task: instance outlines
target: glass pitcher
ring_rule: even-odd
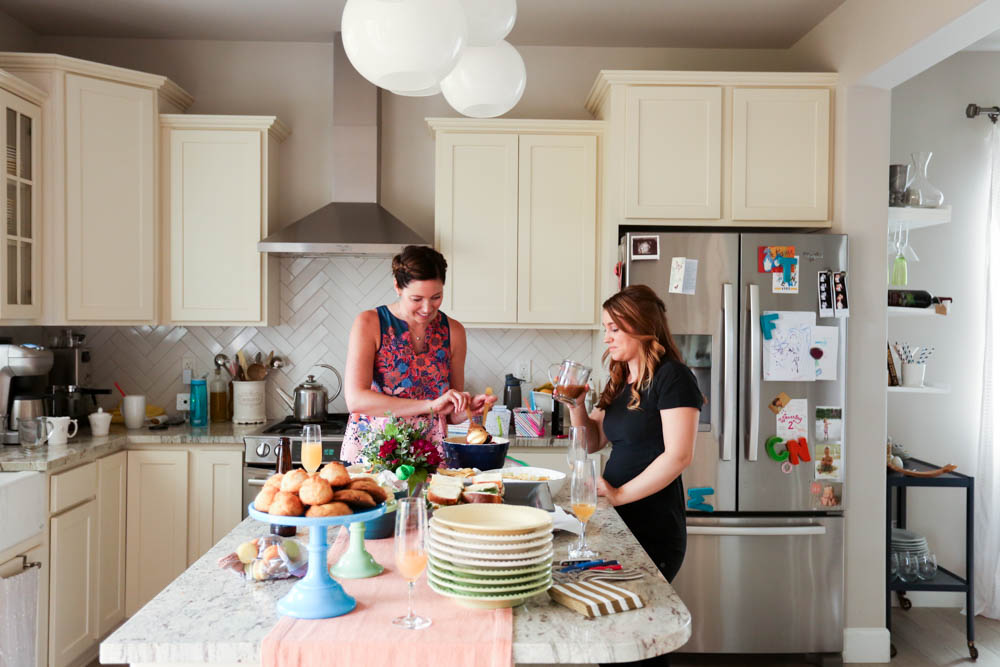
[[[19,442],[22,447],[29,449],[39,447],[45,444],[51,436],[55,426],[44,417],[38,417],[29,419],[19,419],[18,424]]]

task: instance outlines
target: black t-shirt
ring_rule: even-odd
[[[605,411],[603,430],[613,447],[603,475],[610,486],[619,487],[642,473],[650,463],[664,451],[661,410],[683,407],[702,408],[703,398],[693,374],[687,366],[678,361],[665,360],[657,368],[649,387],[641,392],[639,410],[628,410],[628,404],[631,399],[631,386],[626,386]],[[646,514],[644,523],[664,536],[682,539],[685,533],[685,513],[683,482],[679,476],[664,489],[644,499],[618,507],[619,512],[626,520],[637,511],[653,513],[654,517]]]

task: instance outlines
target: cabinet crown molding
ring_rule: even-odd
[[[585,102],[586,109],[596,116],[606,96],[613,85],[681,85],[736,86],[800,87],[832,87],[837,85],[840,76],[836,73],[812,72],[747,72],[691,71],[625,70],[600,70]]]
[[[604,134],[606,126],[604,121],[594,120],[506,119],[487,119],[430,117],[425,119],[429,127],[436,132],[497,133],[526,134],[538,133],[543,134]]]
[[[15,52],[0,52],[0,68],[34,71],[59,70],[154,89],[166,99],[182,109],[188,109],[193,103],[194,97],[167,77],[56,54],[42,54]]]
[[[40,107],[48,96],[46,92],[34,86],[3,70],[0,70],[0,88],[4,89]]]
[[[276,116],[186,114],[159,114],[160,126],[172,129],[215,129],[265,130],[280,143],[289,137],[292,130]]]

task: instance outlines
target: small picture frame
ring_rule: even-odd
[[[658,236],[654,235],[642,236],[632,236],[630,252],[632,260],[659,260],[659,249]]]

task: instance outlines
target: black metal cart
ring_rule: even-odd
[[[913,603],[906,597],[906,591],[945,591],[966,593],[966,606],[967,642],[970,655],[973,660],[978,659],[978,651],[974,644],[974,600],[973,583],[974,509],[974,478],[954,471],[930,478],[912,477],[887,469],[886,502],[886,627],[891,630],[891,594],[896,592],[902,610],[909,610]],[[934,579],[908,582],[892,578],[889,562],[891,550],[891,537],[893,502],[893,490],[896,490],[896,525],[900,528],[906,528],[906,496],[908,487],[943,487],[964,488],[966,492],[966,564],[967,580],[940,566]],[[920,471],[936,469],[940,467],[918,459],[910,458],[906,460],[906,468]],[[895,646],[891,644],[891,657],[896,655]]]

